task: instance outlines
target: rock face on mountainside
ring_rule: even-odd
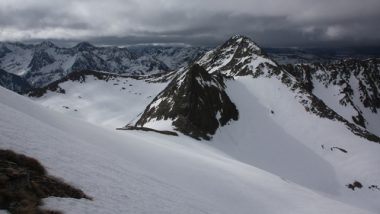
[[[380,128],[378,128],[380,124],[380,118],[378,112],[380,108],[380,63],[379,59],[370,59],[364,60],[350,59],[324,63],[300,64],[283,66],[285,69],[291,73],[307,88],[309,92],[314,94],[328,105],[332,109],[349,121],[368,129],[376,134],[380,135]]]
[[[174,129],[197,139],[210,139],[210,136],[214,134],[218,127],[226,125],[229,121],[238,119],[238,111],[224,90],[225,87],[224,82],[225,77],[221,75],[211,75],[202,67],[197,64],[194,64],[183,72],[177,75],[169,84],[148,106],[135,124],[136,127],[142,127],[142,126],[154,128],[154,122],[162,120],[171,122]]]
[[[19,43],[0,43],[0,68],[10,73],[18,75],[22,77],[35,87],[42,87],[61,78],[74,71],[87,70],[103,71],[113,73],[128,75],[149,75],[174,70],[196,59],[202,53],[203,48],[180,47],[174,48],[155,47],[149,48],[148,47],[134,48],[132,52],[127,48],[111,47],[96,47],[87,42],[82,42],[71,48],[65,48],[59,47],[48,41],[35,45],[26,45]]]

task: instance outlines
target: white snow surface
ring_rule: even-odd
[[[156,121],[154,118],[153,120],[151,120],[145,124],[144,123],[144,127],[145,127],[157,130],[173,130],[175,127],[172,126],[173,121],[169,119],[165,120],[160,120]]]
[[[113,129],[123,127],[129,122],[137,117],[145,107],[151,102],[158,92],[162,90],[168,83],[149,83],[143,80],[138,80],[131,78],[126,78],[122,77],[112,78],[108,81],[100,80],[93,76],[87,75],[86,82],[82,83],[78,81],[67,81],[58,85],[65,90],[64,94],[50,91],[41,97],[32,99],[46,107],[89,122],[93,124],[105,127],[109,129]]]
[[[239,113],[239,120],[218,129],[212,141],[208,143],[236,159],[255,166],[280,176],[283,178],[345,202],[376,211],[380,210],[378,202],[380,198],[380,192],[371,190],[367,187],[380,181],[380,170],[377,166],[380,162],[380,145],[354,135],[342,123],[321,118],[311,113],[305,111],[304,107],[295,99],[295,94],[277,79],[263,77],[255,78],[245,76],[236,78],[227,82],[227,92],[231,99],[237,106]],[[363,189],[353,191],[344,186],[356,180],[366,184]],[[332,147],[344,148],[348,153],[342,152]]]
[[[94,201],[56,198],[52,197],[45,200],[45,207],[62,210],[68,213],[250,213],[254,212],[272,214],[279,213],[348,213],[377,213],[371,207],[364,209],[334,199],[333,195],[312,190],[276,175],[239,161],[202,143],[184,136],[175,137],[140,131],[122,131],[108,130],[45,108],[21,96],[0,87],[0,146],[4,149],[10,149],[37,158],[48,170],[50,174],[63,178],[67,182],[80,188],[87,194],[93,197]],[[352,151],[357,156],[355,160],[350,162],[355,171],[373,169],[371,165],[366,168],[368,158],[360,156],[362,150]],[[326,161],[333,158],[342,159],[340,164],[344,169],[347,159],[343,156],[337,156],[326,153]],[[315,160],[316,170],[328,164],[318,158],[311,156],[307,161]],[[275,123],[279,123],[282,114],[278,110],[276,115]],[[365,142],[366,147],[376,145]],[[372,170],[368,174],[363,176],[373,176]],[[284,130],[286,134],[293,130]],[[372,192],[374,198],[378,193]],[[298,150],[307,150],[302,147]],[[358,165],[364,168],[358,169]]]

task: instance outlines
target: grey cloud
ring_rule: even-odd
[[[342,45],[380,45],[380,11],[380,1],[376,0],[287,0],[237,0],[233,1],[205,0],[182,1],[178,0],[83,0],[79,1],[69,0],[59,0],[55,1],[47,0],[0,0],[0,40],[30,40],[49,39],[73,41],[82,40],[87,40],[99,43],[111,43],[182,42],[205,45],[213,45],[220,42],[235,33],[245,34],[252,37],[259,43],[266,46],[313,46],[337,44]]]

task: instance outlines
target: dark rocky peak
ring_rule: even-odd
[[[238,119],[238,111],[224,90],[224,78],[221,74],[211,75],[205,69],[197,64],[194,64],[175,77],[169,84],[147,107],[141,116],[133,126],[133,129],[146,127],[150,129],[150,124],[160,121],[172,121],[172,125],[174,129],[192,137],[198,139],[204,139],[209,140],[219,127],[226,125],[229,121]]]
[[[74,45],[74,49],[76,49],[78,51],[90,51],[96,48],[96,47],[91,44],[88,42],[82,42],[78,43],[75,47]]]

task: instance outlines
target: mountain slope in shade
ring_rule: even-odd
[[[24,93],[30,90],[31,88],[30,84],[23,78],[14,74],[9,73],[1,69],[0,70],[0,86],[4,87],[10,90],[14,91],[18,93]]]
[[[306,64],[288,65],[284,67],[298,78],[308,89],[312,93],[325,102],[331,108],[349,121],[363,127],[380,136],[380,118],[379,114],[380,104],[380,64],[378,59],[359,60],[353,59],[337,61],[329,63],[320,63]]]
[[[163,129],[165,125],[174,126],[176,130],[193,137],[197,139],[201,138],[210,139],[209,135],[213,135],[218,127],[226,125],[229,121],[238,119],[238,112],[235,105],[231,102],[224,90],[225,86],[223,80],[223,75],[211,75],[202,67],[196,63],[177,75],[169,84],[147,107],[144,112],[133,126],[140,127],[157,128],[156,121],[161,121],[159,129]]]

